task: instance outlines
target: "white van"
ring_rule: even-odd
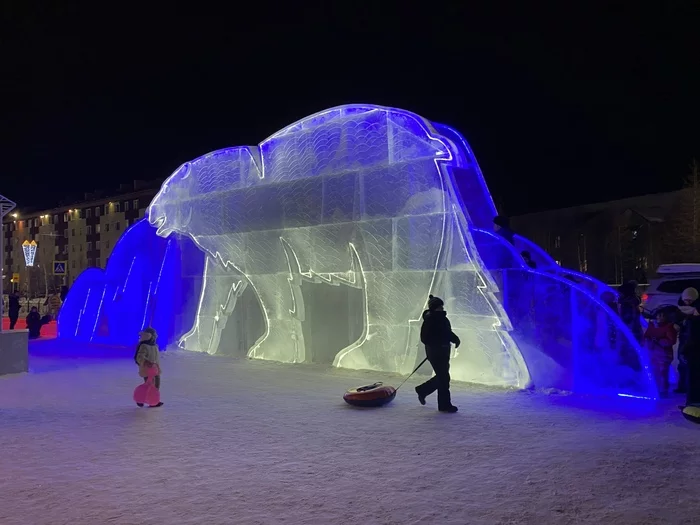
[[[700,263],[684,263],[682,264],[668,264],[659,266],[656,278],[651,281],[646,291],[642,296],[642,306],[646,312],[652,312],[661,306],[672,305],[676,307],[683,291],[687,288],[692,287],[700,291]]]

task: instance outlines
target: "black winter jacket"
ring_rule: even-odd
[[[687,306],[681,298],[678,302],[679,309],[672,316],[672,321],[680,327],[679,336],[679,354],[683,356],[685,344],[689,337],[692,323],[688,322],[696,316],[686,314],[681,311],[679,307],[691,306],[700,312],[700,299]]]
[[[451,329],[451,325],[445,311],[435,311],[425,310],[422,315],[423,323],[421,329],[421,342],[428,347],[449,347],[450,343],[454,343],[457,347],[461,342]]]
[[[692,316],[687,318],[682,328],[682,338],[679,345],[679,355],[689,360],[696,362],[700,361],[700,316]]]
[[[10,295],[9,298],[8,302],[8,306],[9,314],[12,315],[16,315],[19,313],[20,309],[20,305],[19,298],[15,295]]]

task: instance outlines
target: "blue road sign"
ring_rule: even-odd
[[[66,273],[66,265],[67,265],[66,261],[53,261],[53,274],[56,275],[65,275]]]

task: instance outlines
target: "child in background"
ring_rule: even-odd
[[[617,327],[614,322],[614,318],[611,318],[610,314],[603,309],[599,309],[597,314],[595,343],[597,348],[601,351],[617,352]],[[616,316],[618,315],[617,304],[617,299],[614,293],[608,290],[601,294],[600,298],[612,311]]]
[[[159,349],[156,343],[157,334],[154,329],[149,327],[139,333],[139,341],[134,359],[139,368],[139,376],[144,378],[145,383],[148,379],[149,373],[148,368],[157,367],[157,373],[154,378],[155,387],[159,390],[160,388],[161,373]],[[159,407],[164,404],[160,402],[154,407]],[[143,406],[142,402],[137,405]]]
[[[674,325],[668,317],[667,313],[661,310],[656,313],[656,317],[654,321],[650,322],[644,336],[644,340],[649,350],[654,375],[659,392],[662,397],[667,397],[669,389],[669,369],[673,360],[673,346],[675,345],[677,337],[677,331]]]

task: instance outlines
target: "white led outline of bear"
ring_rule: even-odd
[[[305,317],[301,286],[304,280],[357,287],[364,291],[364,329],[361,338],[335,355],[334,366],[405,373],[415,364],[419,318],[429,292],[444,296],[457,332],[464,339],[464,330],[482,334],[460,351],[481,354],[479,369],[460,374],[459,359],[453,363],[453,377],[495,384],[525,385],[529,379],[522,357],[505,330],[511,327],[503,310],[489,289],[494,283],[482,267],[466,225],[466,216],[456,204],[454,193],[446,182],[444,167],[454,159],[447,141],[439,138],[428,122],[409,112],[376,106],[363,105],[334,108],[306,118],[278,132],[257,147],[237,147],[216,151],[181,166],[167,179],[149,207],[148,219],[162,237],[175,231],[189,236],[207,254],[201,295],[194,327],[180,340],[180,347],[215,354],[227,319],[247,285],[253,286],[265,316],[265,333],[247,353],[250,357],[290,362],[304,362],[305,350],[301,324]],[[353,211],[361,214],[360,220],[304,224],[261,231],[237,231],[223,220],[232,209],[226,199],[271,188],[318,180],[322,195],[321,216],[326,212],[323,202],[325,186],[332,177],[356,177]],[[418,270],[406,268],[375,271],[370,250],[379,250],[371,241],[373,223],[392,223],[390,254],[394,262],[405,239],[396,234],[399,223],[430,221],[431,216],[442,224],[430,231],[433,263]],[[388,175],[394,165],[412,172],[406,184],[427,179],[426,190],[409,194],[399,214],[377,219],[369,216],[365,185]],[[452,282],[468,275],[476,282],[471,291],[481,299],[480,313],[469,312],[452,293]],[[379,163],[367,166],[346,165],[349,145],[359,137],[369,143],[368,154],[387,154]],[[324,232],[332,239],[347,229],[344,258],[332,241],[321,245],[317,242]],[[326,139],[326,130],[338,138],[337,151],[316,148],[312,138]],[[253,260],[265,263],[280,259],[285,267],[266,273],[250,265]],[[382,135],[366,123],[373,118],[385,124]],[[385,290],[404,295],[403,301],[387,302]],[[450,261],[454,251],[462,254],[459,270]],[[398,139],[408,140],[409,148],[396,152]],[[277,239],[278,246],[264,243],[265,234]],[[284,151],[285,141],[302,147]],[[368,129],[352,136],[352,126]],[[330,259],[339,260],[337,267],[329,268]],[[317,269],[310,261],[324,259]],[[222,221],[207,221],[207,214]],[[289,206],[294,201],[287,199],[281,206]],[[489,342],[480,343],[487,331]],[[371,140],[381,146],[373,151]],[[424,213],[411,214],[411,207]],[[472,318],[460,325],[459,319]]]

